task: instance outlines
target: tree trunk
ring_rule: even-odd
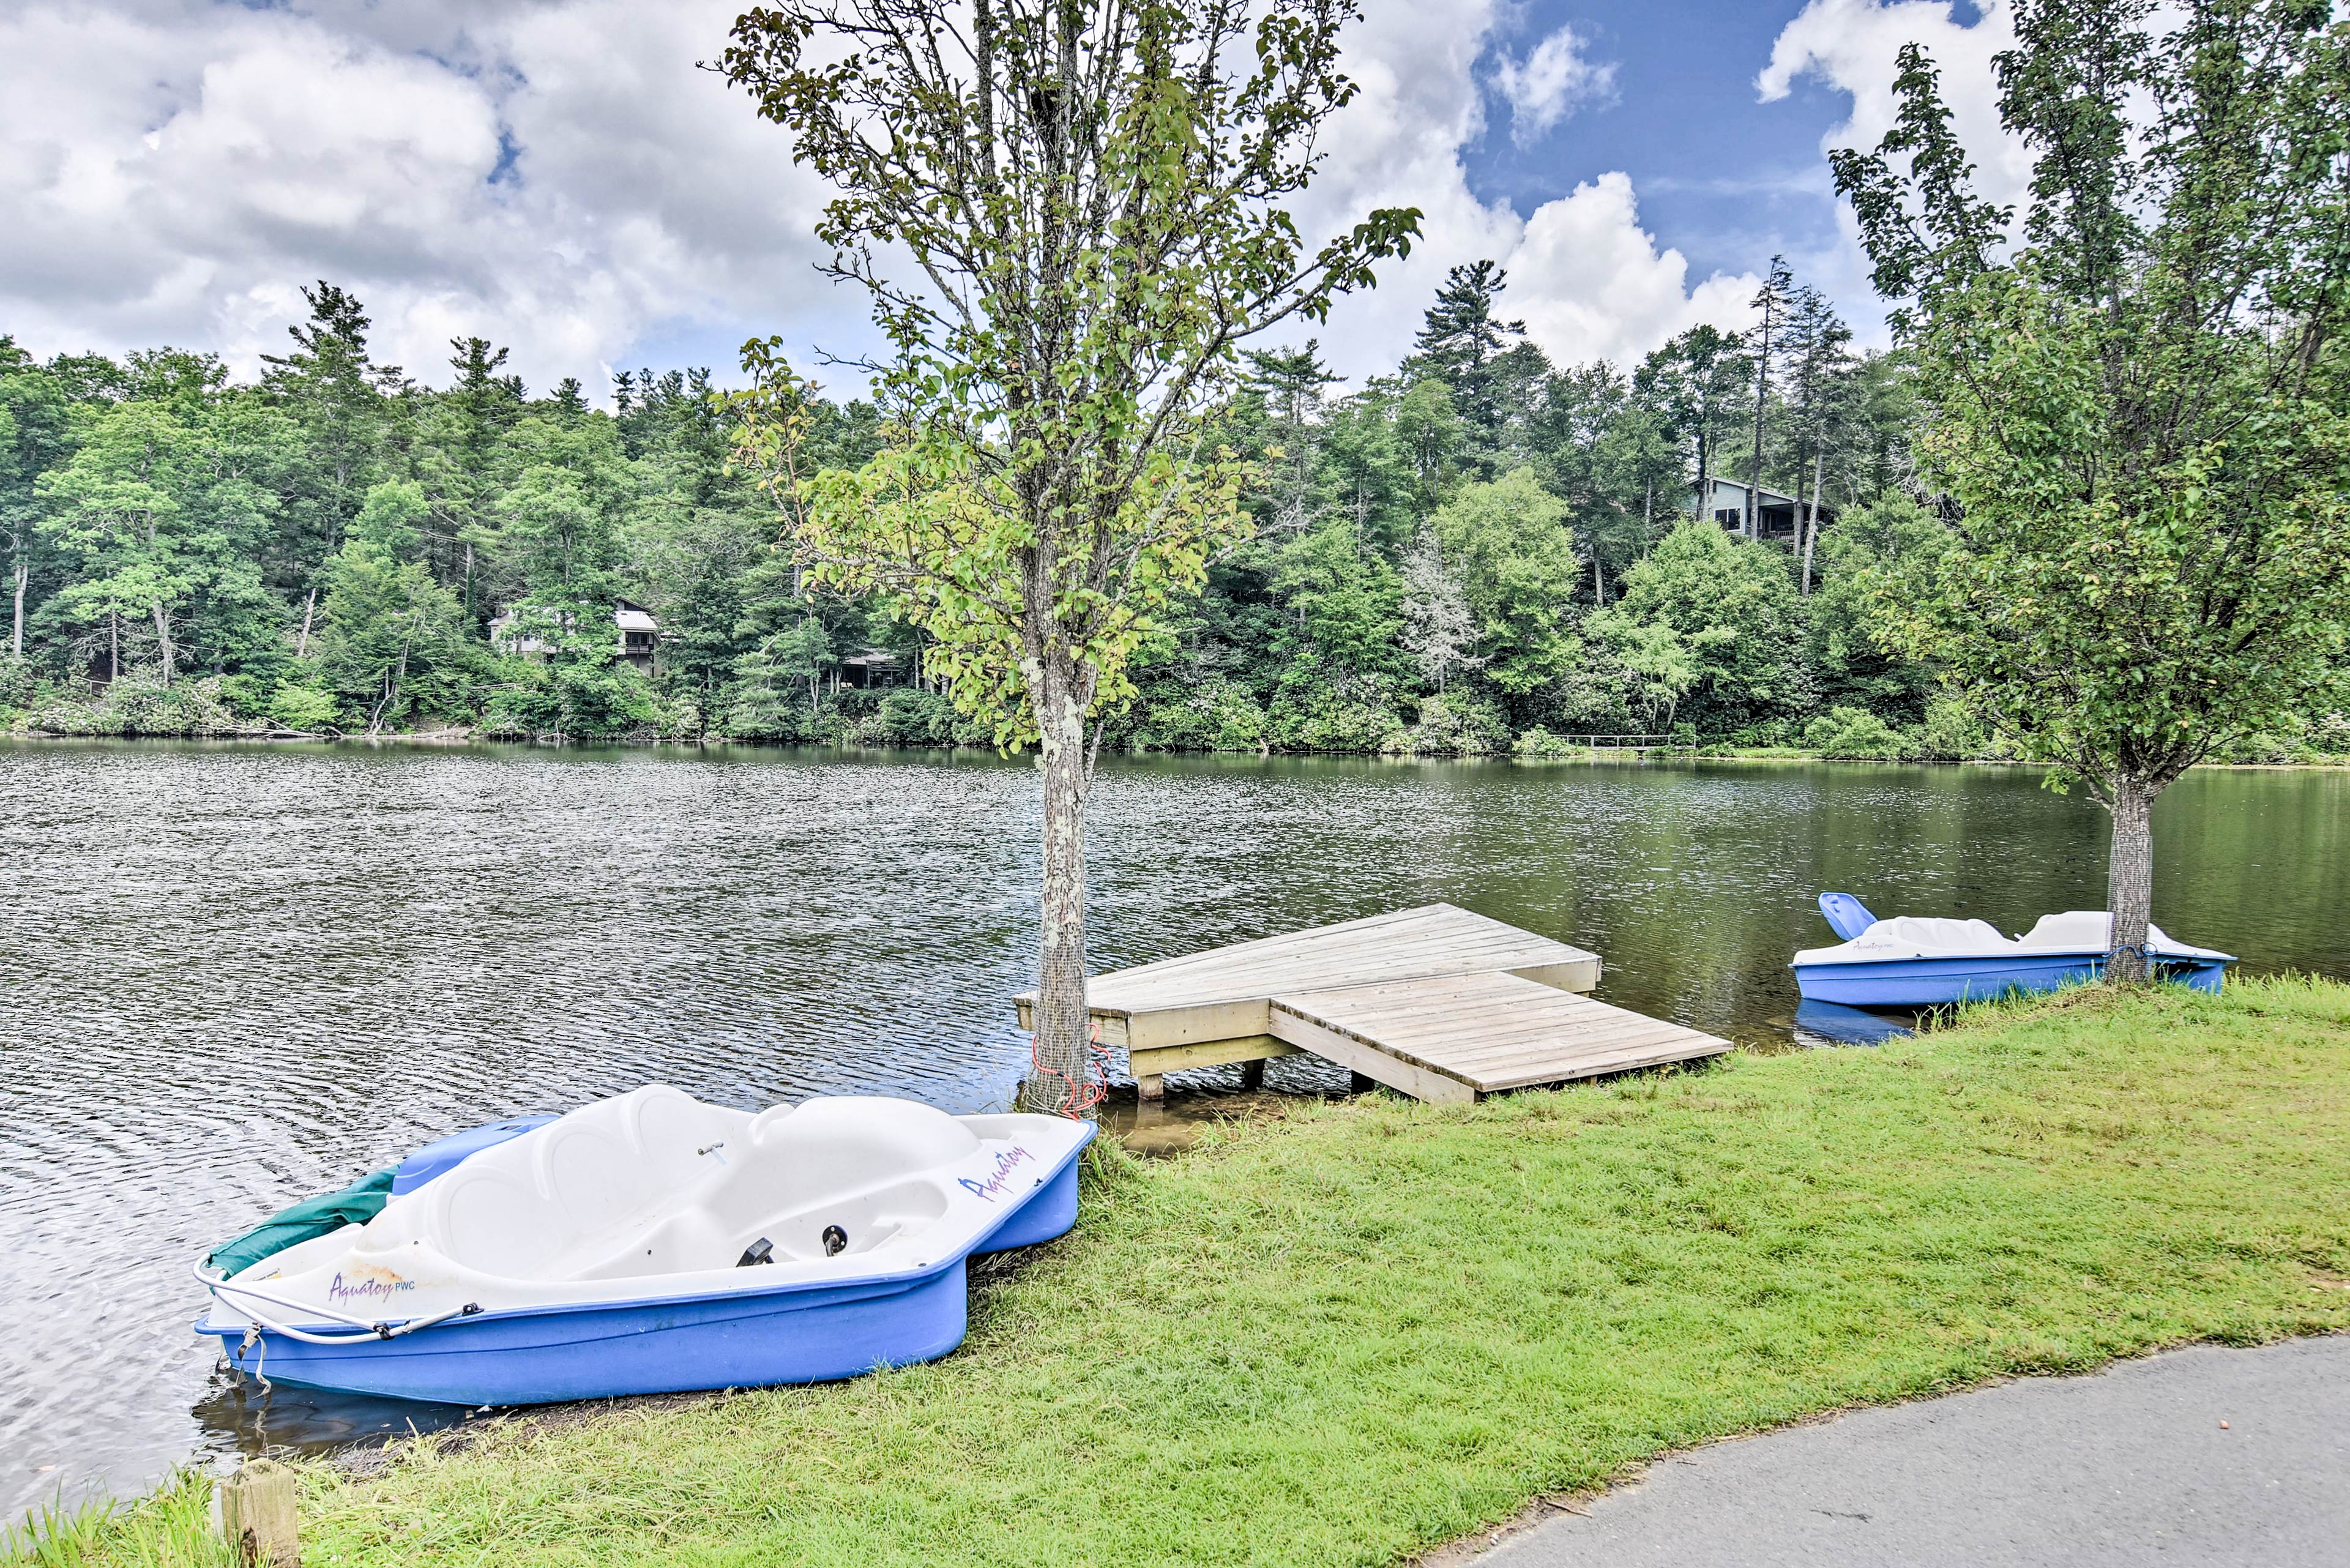
[[[1710,477],[1708,466],[1708,443],[1701,425],[1696,439],[1697,483],[1696,514],[1699,518],[1711,524],[1714,521],[1711,514]]]
[[[22,658],[26,597],[28,576],[28,566],[21,561],[15,566],[14,581],[14,607],[12,639],[12,656]]]
[[[1039,983],[1035,1014],[1035,1063],[1020,1091],[1021,1110],[1080,1115],[1088,1106],[1089,1032],[1086,996],[1086,901],[1085,818],[1089,771],[1085,742],[1085,716],[1091,696],[1092,675],[1062,649],[1051,649],[1024,663],[1041,736],[1044,826]]]
[[[311,628],[316,601],[316,587],[309,590],[306,604],[305,612],[297,644],[297,659],[306,657],[307,641]]]
[[[158,632],[162,680],[162,684],[167,690],[172,684],[174,670],[173,649],[170,636],[167,611],[160,602],[153,606],[153,616]]]
[[[2109,862],[2108,908],[2111,913],[2110,953],[2104,974],[2108,984],[2137,984],[2149,978],[2145,951],[2150,916],[2153,853],[2149,811],[2158,790],[2126,772],[2116,772],[2111,782],[2112,837]]]
[[[1804,526],[1803,555],[1801,595],[1806,598],[1812,591],[1814,552],[1818,524],[1818,513],[1824,476],[1824,448],[1814,451],[1814,476]]]
[[[1771,351],[1772,309],[1767,296],[1763,305],[1758,367],[1752,461],[1746,503],[1745,533],[1750,539],[1761,537],[1760,507],[1761,479]]]
[[[109,686],[120,680],[120,613],[118,608],[109,607]]]

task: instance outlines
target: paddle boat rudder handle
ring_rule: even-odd
[[[1877,918],[1853,895],[1841,892],[1824,892],[1818,896],[1818,906],[1826,921],[1840,938],[1848,941],[1859,938],[1877,921]]]

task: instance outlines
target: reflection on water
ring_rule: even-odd
[[[1006,1007],[1032,958],[1035,771],[989,756],[875,757],[777,752],[405,750],[0,742],[0,1282],[16,1321],[0,1346],[0,1506],[89,1483],[134,1488],[201,1447],[255,1441],[252,1409],[213,1382],[214,1356],[187,1331],[201,1304],[184,1270],[192,1253],[297,1197],[329,1189],[446,1133],[502,1116],[562,1108],[657,1080],[740,1107],[858,1088],[915,1096],[960,1112],[1006,1103],[1025,1051]],[[2018,930],[2045,911],[2101,905],[2104,830],[2095,807],[2000,769],[1737,764],[1543,766],[1204,759],[1106,762],[1096,804],[1095,963],[1109,967],[1442,898],[1604,954],[1602,998],[1756,1044],[1791,1040],[1790,951],[1830,940],[1812,901],[1822,887],[1852,890],[1881,913],[1979,915]],[[2230,948],[2254,968],[2345,969],[2345,774],[2194,774],[2160,802],[2157,919],[2185,940]],[[367,1410],[278,1388],[266,1437],[395,1432],[415,1411]],[[1269,1090],[1341,1093],[1347,1075],[1296,1057],[1272,1064]],[[1238,1075],[1215,1068],[1177,1082],[1202,1097]]]
[[[1806,999],[1799,1002],[1790,1023],[1794,1042],[1802,1046],[1871,1045],[1914,1033],[1915,1015],[1906,1011],[1862,1009],[1832,1002]]]
[[[294,1449],[320,1450],[374,1444],[455,1427],[484,1412],[474,1407],[344,1394],[241,1376],[223,1365],[215,1368],[192,1414],[214,1440],[213,1447],[252,1456]]]

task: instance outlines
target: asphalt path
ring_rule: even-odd
[[[2221,1564],[2264,1568],[2350,1568],[2350,1334],[2247,1349],[2199,1346],[2117,1364],[2092,1376],[2026,1379],[1942,1398],[1864,1411],[1671,1457],[1651,1467],[1643,1479],[1590,1502],[1587,1516],[1560,1512],[1474,1559],[1479,1568],[1765,1568],[1884,1564],[1913,1568]]]

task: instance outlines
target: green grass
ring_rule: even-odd
[[[1714,1069],[1439,1109],[1381,1096],[1301,1108],[1158,1165],[1108,1154],[1090,1169],[1079,1232],[979,1292],[970,1342],[948,1361],[828,1387],[765,1391],[551,1427],[494,1423],[455,1451],[415,1442],[369,1480],[308,1467],[303,1521],[307,1563],[1385,1563],[1505,1517],[1535,1494],[1596,1487],[1651,1454],[1846,1405],[1911,1398],[2016,1373],[2067,1371],[2186,1340],[2244,1343],[2350,1326],[2350,985],[2253,979],[2220,996],[2082,992],[2025,1006],[1976,1010],[1956,1027],[1882,1048],[1737,1057]],[[187,1485],[151,1502],[146,1548],[118,1520],[50,1562],[203,1562],[155,1552],[155,1512],[203,1507]]]

